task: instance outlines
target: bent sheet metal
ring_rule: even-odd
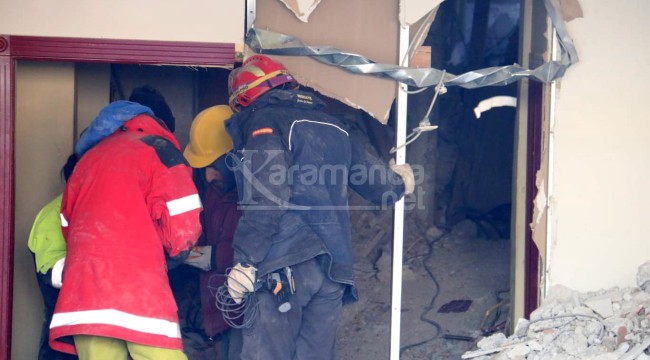
[[[410,86],[422,88],[437,85],[442,76],[444,86],[458,86],[470,89],[488,86],[507,85],[524,78],[530,78],[544,82],[550,82],[563,76],[567,68],[579,60],[572,40],[568,34],[557,4],[554,0],[543,0],[552,23],[556,30],[561,50],[561,57],[559,61],[552,61],[545,63],[534,69],[526,69],[516,65],[492,67],[470,71],[459,75],[450,74],[434,68],[411,68],[390,64],[383,64],[377,63],[359,54],[349,53],[331,46],[309,46],[296,37],[267,30],[251,28],[246,35],[246,43],[254,52],[264,54],[290,56],[309,56],[323,63],[338,67],[353,73],[370,75],[392,79]]]

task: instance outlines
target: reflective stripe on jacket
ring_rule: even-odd
[[[82,156],[67,184],[63,197],[61,212],[62,226],[68,249],[64,271],[63,283],[50,328],[50,343],[53,349],[74,353],[74,347],[56,340],[62,337],[85,334],[110,337],[161,348],[182,349],[182,345],[176,304],[169,285],[165,257],[165,253],[173,257],[190,248],[196,243],[201,231],[199,218],[201,204],[191,176],[191,169],[186,163],[172,134],[147,115],[138,115],[124,124],[120,129],[97,144]]]

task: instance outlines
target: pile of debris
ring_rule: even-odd
[[[478,349],[464,353],[461,359],[487,360],[515,360],[524,359],[547,360],[581,359],[596,360],[650,360],[647,350],[650,345],[650,261],[642,265],[637,272],[637,287],[619,288],[586,293],[580,293],[562,286],[555,286],[539,308],[532,313],[529,320],[520,319],[512,336],[508,337],[501,333],[484,338],[477,343]]]

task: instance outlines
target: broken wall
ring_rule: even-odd
[[[294,36],[310,46],[331,46],[351,53],[360,54],[378,63],[396,64],[397,60],[399,25],[397,2],[378,2],[371,0],[362,0],[351,2],[326,1],[319,4],[310,15],[307,22],[302,21],[280,0],[258,0],[256,7],[257,14],[254,27]],[[397,86],[395,81],[371,76],[352,74],[342,69],[321,63],[316,60],[299,56],[279,56],[275,58],[283,63],[302,85],[311,87],[324,95],[334,98],[354,108],[361,108],[377,119],[385,123],[394,97]]]
[[[642,1],[625,1],[589,0],[581,3],[585,17],[568,22],[567,28],[574,40],[581,59],[561,81],[557,102],[555,128],[551,130],[554,135],[554,152],[550,179],[554,194],[551,200],[551,212],[555,228],[551,231],[550,283],[566,285],[579,291],[588,291],[606,287],[632,285],[637,267],[650,257],[650,237],[647,227],[650,198],[650,188],[646,185],[650,174],[650,144],[648,137],[650,126],[647,115],[647,85],[650,80],[647,70],[650,57],[650,48],[644,45],[650,28],[650,8]]]

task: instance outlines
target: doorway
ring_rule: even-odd
[[[429,118],[431,124],[440,126],[434,132],[424,133],[407,148],[406,162],[425,170],[420,186],[422,191],[411,211],[407,209],[404,234],[400,348],[401,359],[429,359],[433,353],[436,359],[455,359],[473,347],[480,336],[510,331],[511,265],[513,258],[512,223],[517,124],[517,108],[512,106],[495,106],[478,114],[474,110],[480,102],[497,96],[517,99],[519,83],[506,86],[471,89],[448,87],[446,93],[438,97]],[[470,70],[519,63],[521,0],[495,0],[491,1],[447,0],[441,4],[423,45],[431,47],[431,67],[462,75]],[[391,275],[392,211],[376,211],[363,213],[351,212],[357,261],[356,272],[361,300],[344,310],[345,320],[339,336],[338,353],[343,358],[384,358],[389,351],[390,304]],[[408,97],[408,130],[415,128],[425,116],[434,96],[432,87]]]
[[[223,100],[224,93],[200,96],[214,90],[208,83],[224,78],[235,61],[234,44],[208,43],[189,43],[150,41],[123,41],[96,39],[50,38],[19,36],[6,36],[0,40],[0,130],[3,206],[2,211],[0,266],[2,279],[0,291],[0,323],[3,335],[0,339],[5,358],[36,358],[37,346],[35,334],[39,334],[42,304],[35,280],[33,262],[26,247],[29,228],[38,209],[63,189],[57,173],[65,158],[72,150],[73,140],[104,104],[117,97],[111,94],[111,64],[117,70],[128,75],[133,84],[121,81],[127,93],[138,78],[153,83],[162,81],[166,76],[176,79],[177,84],[183,84],[187,94],[180,116],[186,119],[188,129],[194,110]],[[20,120],[26,110],[34,115],[30,120]],[[46,80],[46,86],[38,85]]]

